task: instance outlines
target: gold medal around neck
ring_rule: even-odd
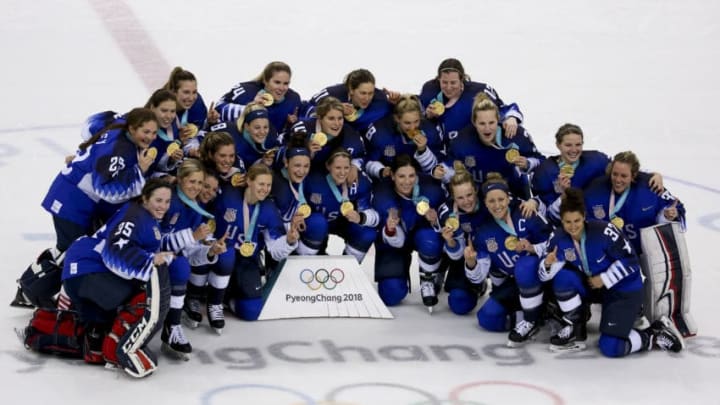
[[[454,216],[450,216],[445,222],[445,226],[450,228],[453,232],[459,229],[460,223],[458,218]]]
[[[416,205],[416,211],[418,214],[423,216],[429,211],[430,207],[429,203],[425,200],[420,200]]]
[[[252,256],[255,250],[255,245],[251,242],[243,242],[240,247],[240,252],[243,257],[248,257]]]
[[[150,157],[154,160],[157,156],[158,153],[157,148],[153,147],[149,148],[148,148],[145,154],[146,156]]]
[[[261,95],[261,96],[263,100],[263,102],[262,102],[265,107],[269,107],[273,105],[274,101],[274,100],[273,96],[269,93],[266,92]]]
[[[324,146],[327,142],[328,140],[327,135],[322,132],[317,132],[312,135],[312,136],[311,140],[315,142],[320,146]]]
[[[519,241],[517,237],[515,236],[509,236],[505,239],[504,244],[505,248],[510,251],[515,251],[517,247]]]
[[[434,113],[438,116],[440,116],[444,114],[445,110],[445,105],[441,102],[437,100],[430,104],[433,108]]]
[[[206,224],[208,227],[211,233],[214,233],[216,229],[216,221],[213,219],[209,219]]]
[[[344,119],[349,122],[353,122],[357,120],[358,118],[358,114],[357,110],[353,110],[353,113],[344,116]]]
[[[311,208],[308,204],[304,203],[300,205],[299,205],[297,209],[297,213],[301,215],[304,218],[308,218],[311,214],[312,211]]]
[[[565,175],[568,177],[572,177],[574,174],[575,169],[574,168],[572,165],[567,165],[567,164],[560,168],[560,173]]]
[[[189,131],[188,138],[191,138],[196,137],[199,131],[199,129],[197,125],[190,123],[189,123],[184,127],[190,130]]]
[[[619,229],[622,230],[624,225],[624,221],[621,217],[615,216],[616,217],[612,218],[610,222],[614,225]]]
[[[340,211],[343,216],[347,216],[346,215],[354,210],[354,206],[352,202],[348,201],[344,201],[341,205],[340,207]]]
[[[166,150],[167,155],[171,156],[172,155],[177,151],[181,149],[179,144],[177,142],[173,142],[169,144]]]
[[[505,158],[508,163],[514,163],[515,159],[519,157],[520,155],[519,151],[516,149],[512,149],[512,148],[507,150],[505,154]]]
[[[240,173],[236,173],[231,176],[231,185],[235,187],[239,187],[242,185],[243,181],[243,175]]]

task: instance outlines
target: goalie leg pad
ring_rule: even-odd
[[[690,312],[691,276],[691,271],[685,238],[678,223],[669,223],[641,229],[642,250],[641,263],[643,272],[646,278],[645,283],[645,315],[652,321],[658,319],[664,315],[670,318],[680,332],[685,337],[692,336],[697,333],[697,326]]]
[[[56,354],[64,357],[77,358],[83,358],[83,330],[78,320],[77,314],[71,311],[53,310],[38,308],[34,313],[29,325],[25,329],[23,335],[24,344],[27,349],[43,353],[52,354]]]
[[[33,305],[44,308],[55,308],[54,296],[60,291],[62,270],[61,265],[64,258],[64,253],[58,254],[57,250],[53,249],[45,249],[39,256],[23,273],[18,281],[18,283],[24,294]]]

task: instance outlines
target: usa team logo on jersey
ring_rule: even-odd
[[[161,234],[159,229],[157,228],[159,227],[153,227],[153,229],[156,240],[161,240]]]
[[[495,239],[493,238],[491,238],[486,240],[486,244],[488,251],[488,252],[493,253],[497,251],[498,249],[498,245]]]
[[[466,157],[465,158],[465,166],[469,168],[477,166],[476,165],[475,156],[468,156]]]
[[[175,225],[179,219],[180,213],[175,213],[171,218],[169,222],[170,225]]]
[[[564,254],[566,261],[570,261],[572,262],[577,260],[577,257],[574,248],[567,248],[565,249],[564,250]]]
[[[593,215],[594,215],[596,219],[601,219],[605,218],[606,214],[603,206],[601,205],[597,205],[593,206]]]
[[[227,222],[234,222],[236,219],[237,213],[237,209],[233,208],[227,208],[224,214],[223,219]]]
[[[384,156],[393,158],[392,157],[396,156],[396,150],[394,146],[395,145],[389,145],[384,148]]]
[[[322,195],[319,193],[312,193],[310,197],[310,201],[318,205],[322,203]]]

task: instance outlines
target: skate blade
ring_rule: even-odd
[[[218,335],[222,335],[223,331],[223,328],[212,328],[214,332]]]
[[[575,342],[565,345],[550,345],[549,350],[554,353],[569,353],[582,351],[586,349],[587,345],[582,342]]]
[[[189,361],[190,359],[189,354],[180,352],[173,349],[167,343],[163,342],[161,346],[161,351],[169,357],[176,360]]]
[[[526,345],[531,342],[535,338],[531,337],[526,340],[522,342],[516,342],[511,340],[507,340],[506,347],[511,348],[520,348]]]
[[[33,309],[36,307],[31,303],[23,300],[15,299],[10,304],[11,307],[27,309]]]
[[[196,329],[199,327],[200,321],[196,321],[189,318],[183,311],[181,318],[183,324],[192,329]]]

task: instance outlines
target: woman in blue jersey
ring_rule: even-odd
[[[508,136],[513,137],[523,116],[518,107],[515,103],[505,104],[500,98],[495,90],[487,84],[471,81],[460,61],[453,58],[443,60],[437,70],[437,76],[423,85],[420,96],[421,101],[425,108],[425,114],[427,118],[440,125],[446,137],[451,137],[459,131],[471,123],[470,119],[474,98],[479,93],[486,93],[499,109],[502,125]]]
[[[607,175],[596,179],[586,188],[584,194],[588,217],[598,220],[611,221],[619,228],[632,243],[637,252],[641,254],[640,229],[654,225],[676,221],[681,221],[684,227],[685,219],[685,209],[683,204],[666,189],[659,195],[651,189],[645,180],[638,179],[640,172],[640,163],[634,152],[626,151],[615,155],[607,170]]]
[[[517,127],[515,137],[509,138],[506,130],[498,126],[500,114],[497,105],[484,93],[480,93],[475,97],[471,112],[472,125],[461,130],[457,136],[451,136],[448,149],[449,161],[461,161],[479,184],[484,181],[484,175],[490,172],[497,172],[507,179],[514,195],[524,198],[529,198],[531,194],[528,173],[538,166],[544,158],[537,150],[530,136],[521,125]],[[434,177],[446,180],[448,174],[441,165],[433,173]]]
[[[145,345],[150,341],[155,326],[162,322],[168,298],[162,291],[167,289],[167,265],[172,265],[177,254],[192,245],[193,233],[189,229],[162,235],[160,222],[171,205],[172,193],[170,184],[153,178],[143,186],[141,199],[132,201],[119,210],[94,236],[79,238],[68,250],[62,276],[64,288],[86,329],[85,360],[92,363],[108,362],[117,364],[134,377],[143,377],[154,371],[157,361]],[[189,260],[215,260],[214,256],[226,250],[222,239],[201,250],[185,250]]]
[[[375,275],[379,294],[384,303],[389,306],[398,305],[409,292],[409,284],[411,257],[413,250],[418,252],[420,280],[420,290],[423,302],[430,310],[438,303],[437,292],[441,282],[439,270],[442,256],[442,239],[439,233],[437,210],[445,199],[445,193],[438,183],[427,176],[421,176],[416,162],[409,155],[399,155],[392,164],[391,182],[381,182],[375,187],[373,197],[373,207],[380,216],[379,223],[383,225],[376,240]]]
[[[349,175],[352,167],[350,154],[344,148],[339,148],[332,152],[326,163],[327,174],[313,173],[308,181],[307,194],[313,211],[319,213],[319,217],[313,217],[311,221],[306,221],[307,227],[305,234],[308,241],[320,241],[319,245],[311,245],[306,241],[310,248],[314,248],[315,252],[326,249],[329,234],[337,235],[344,240],[345,244],[343,254],[352,255],[361,263],[377,235],[376,228],[379,222],[379,217],[371,204],[372,186],[367,176],[362,171],[356,180],[350,182]]]
[[[392,104],[399,99],[400,94],[396,92],[377,88],[374,75],[366,69],[357,69],[352,71],[347,75],[342,83],[327,87],[316,94],[308,101],[309,106],[304,115],[308,117],[314,116],[315,110],[322,99],[329,97],[334,97],[342,103],[343,115],[347,123],[361,134],[365,133],[370,124],[392,114]]]
[[[297,248],[299,233],[295,226],[291,226],[286,232],[279,210],[272,200],[267,198],[270,193],[273,179],[271,168],[261,163],[252,166],[247,171],[247,187],[225,189],[216,201],[215,214],[217,225],[216,235],[227,235],[233,247],[220,257],[217,264],[212,267],[208,280],[207,294],[208,316],[211,326],[220,334],[224,325],[223,308],[222,304],[227,290],[230,309],[240,318],[246,320],[257,320],[262,308],[262,265],[259,254],[265,247],[275,261],[281,261]]]
[[[275,61],[266,65],[261,74],[252,81],[238,83],[233,88],[220,98],[215,108],[220,114],[222,121],[235,121],[241,114],[248,104],[253,102],[263,105],[268,109],[270,122],[279,132],[283,132],[297,121],[298,110],[301,106],[301,99],[299,94],[289,87],[292,74],[290,67],[284,62]]]
[[[205,167],[212,170],[217,173],[219,184],[219,193],[228,188],[242,186],[246,184],[246,171],[244,165],[240,166],[236,157],[236,153],[235,144],[232,136],[226,132],[208,132],[204,136],[199,148],[200,159]]]
[[[209,111],[202,97],[198,92],[197,79],[193,73],[178,66],[171,71],[168,80],[162,87],[176,95],[178,109],[177,114],[178,126],[181,130],[180,139],[184,141],[196,135],[199,129],[203,129],[208,124],[216,124],[219,120],[219,115],[213,108],[211,104]]]
[[[359,133],[343,119],[343,105],[339,100],[333,97],[324,97],[318,104],[315,111],[315,117],[304,119],[296,123],[291,129],[291,133],[304,133],[308,134],[307,140],[312,160],[311,171],[321,173],[327,173],[325,164],[332,151],[342,147],[351,155],[353,165],[350,177],[351,181],[356,180],[364,164],[365,148],[363,141]]]
[[[180,137],[180,131],[177,123],[176,114],[177,103],[175,94],[165,89],[159,89],[154,92],[146,103],[145,107],[153,111],[156,115],[158,122],[158,130],[156,139],[153,141],[150,147],[155,148],[158,157],[150,168],[150,172],[156,177],[164,176],[166,181],[174,182],[176,178],[172,175],[184,158],[183,143]]]
[[[371,124],[365,136],[366,140],[367,157],[365,164],[365,170],[372,179],[385,179],[390,177],[390,166],[395,157],[401,154],[411,155],[418,163],[424,173],[428,174],[441,162],[445,160],[443,139],[436,126],[423,118],[422,107],[416,95],[402,95],[393,108],[393,114]]]
[[[622,357],[631,353],[656,347],[678,353],[683,347],[682,337],[666,316],[656,321],[648,329],[640,330],[632,327],[640,313],[643,301],[643,285],[639,261],[632,245],[614,224],[603,221],[586,221],[582,190],[570,188],[564,191],[560,208],[562,229],[557,230],[549,241],[544,259],[540,263],[538,272],[541,280],[552,281],[553,289],[563,316],[564,324],[557,334],[551,337],[551,350],[560,352],[581,350],[585,348],[587,315],[590,303],[601,303],[600,336],[598,345],[602,354],[608,357]]]
[[[512,206],[508,184],[498,173],[490,173],[482,186],[485,206],[491,216],[478,227],[472,237],[472,243],[465,248],[464,253],[466,275],[472,284],[482,283],[489,276],[493,285],[490,296],[477,313],[478,324],[486,330],[498,332],[510,330],[508,337],[508,346],[513,347],[520,346],[539,331],[541,314],[543,309],[543,288],[537,273],[537,267],[544,250],[545,245],[552,231],[552,227],[542,216],[535,214],[526,218],[520,210]]]
[[[583,150],[584,137],[582,129],[576,125],[567,123],[561,126],[555,134],[556,145],[561,154],[549,157],[536,169],[532,180],[533,190],[547,207],[548,219],[559,223],[559,209],[562,192],[571,187],[583,189],[589,185],[593,180],[604,175],[610,160],[608,156],[602,152]],[[663,190],[662,177],[658,173],[646,177],[642,180],[650,185],[651,189],[657,192]]]

